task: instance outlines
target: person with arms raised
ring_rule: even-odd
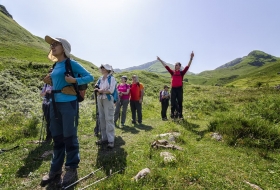
[[[183,111],[182,107],[183,97],[183,78],[186,73],[188,70],[192,62],[194,55],[193,51],[190,56],[190,59],[188,64],[182,71],[180,70],[181,66],[181,63],[179,62],[175,63],[175,70],[169,69],[171,68],[167,65],[158,57],[157,58],[171,75],[171,117],[173,120],[175,116],[174,115],[176,103],[177,100],[178,106],[179,118],[182,119],[183,119]]]

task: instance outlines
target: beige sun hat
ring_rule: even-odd
[[[47,35],[45,36],[45,40],[48,44],[52,44],[55,40],[56,41],[61,43],[64,50],[64,52],[66,56],[66,57],[70,58],[71,46],[69,42],[65,39],[61,38],[54,38]],[[58,61],[57,60],[57,58],[52,55],[52,51],[51,49],[48,55],[48,59],[54,62]]]
[[[113,69],[111,65],[107,64],[101,64],[100,68],[100,70],[102,66],[103,67],[108,71],[110,72],[108,73],[113,73]]]

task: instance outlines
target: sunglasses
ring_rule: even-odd
[[[101,65],[100,69],[104,69],[103,65],[102,67]]]
[[[53,47],[55,47],[62,44],[59,42],[55,42],[51,44],[50,45],[51,49]]]

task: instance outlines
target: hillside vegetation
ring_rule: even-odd
[[[277,74],[279,62],[278,58],[270,57],[256,50],[242,59],[240,63],[229,65],[217,70],[204,72],[198,75],[186,75],[184,81],[183,121],[162,121],[160,115],[161,106],[159,100],[159,92],[165,84],[170,85],[170,75],[166,73],[158,73],[146,71],[127,71],[115,74],[117,81],[123,75],[127,75],[129,84],[133,74],[137,74],[144,85],[145,91],[143,106],[143,125],[131,125],[131,112],[128,108],[127,120],[123,128],[116,126],[116,135],[115,148],[111,150],[94,145],[97,139],[92,132],[96,122],[96,108],[91,98],[94,82],[89,85],[86,100],[80,103],[80,113],[78,134],[81,160],[78,171],[80,179],[97,169],[102,168],[98,172],[77,184],[73,189],[80,189],[97,181],[111,173],[120,172],[92,186],[87,189],[179,189],[252,189],[253,184],[265,189],[280,189],[280,161],[280,122],[279,118],[280,110],[279,90],[275,89],[272,84],[278,84]],[[52,150],[52,143],[46,143],[36,144],[44,130],[45,124],[42,119],[41,100],[38,94],[43,84],[42,80],[52,63],[46,59],[49,49],[48,44],[42,39],[33,35],[21,27],[11,18],[0,12],[0,31],[7,31],[0,34],[0,145],[0,189],[57,189],[54,183],[44,188],[40,187],[40,180],[49,170],[52,155],[42,156],[47,151]],[[73,56],[77,60],[92,73],[96,80],[100,75],[97,68],[91,63]],[[172,149],[159,148],[151,148],[151,142],[166,139],[169,143],[174,145]],[[142,168],[149,168],[151,173],[136,182],[133,178]],[[167,161],[161,156],[162,152],[173,153],[174,159]],[[175,132],[180,134],[172,137],[166,136],[160,138],[159,134],[170,133]],[[271,75],[270,82],[261,83]],[[222,86],[211,86],[223,81]],[[239,75],[229,79],[225,78],[234,75]],[[9,151],[2,150],[18,147]],[[175,149],[178,145],[181,149]]]
[[[277,84],[280,84],[280,79],[277,74],[280,70],[280,59],[265,53],[261,51],[252,51],[246,56],[241,59],[238,59],[228,63],[214,70],[210,71],[206,71],[202,72],[195,76],[189,76],[189,82],[194,84],[213,85],[220,85],[242,87],[246,88],[247,87],[254,87],[259,84],[274,86]]]

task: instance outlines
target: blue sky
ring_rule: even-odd
[[[280,58],[280,0],[274,0],[191,0],[73,0],[0,0],[0,4],[4,6],[18,23],[33,34],[42,38],[46,35],[66,38],[72,46],[72,53],[76,56],[89,61],[98,66],[102,63],[109,63],[115,68],[125,68],[142,64],[155,60],[157,55],[169,63],[181,62],[183,66],[187,65],[191,51],[194,51],[195,55],[193,62],[189,71],[197,73],[207,70],[212,70],[236,58],[245,56],[253,50],[260,50]]]

